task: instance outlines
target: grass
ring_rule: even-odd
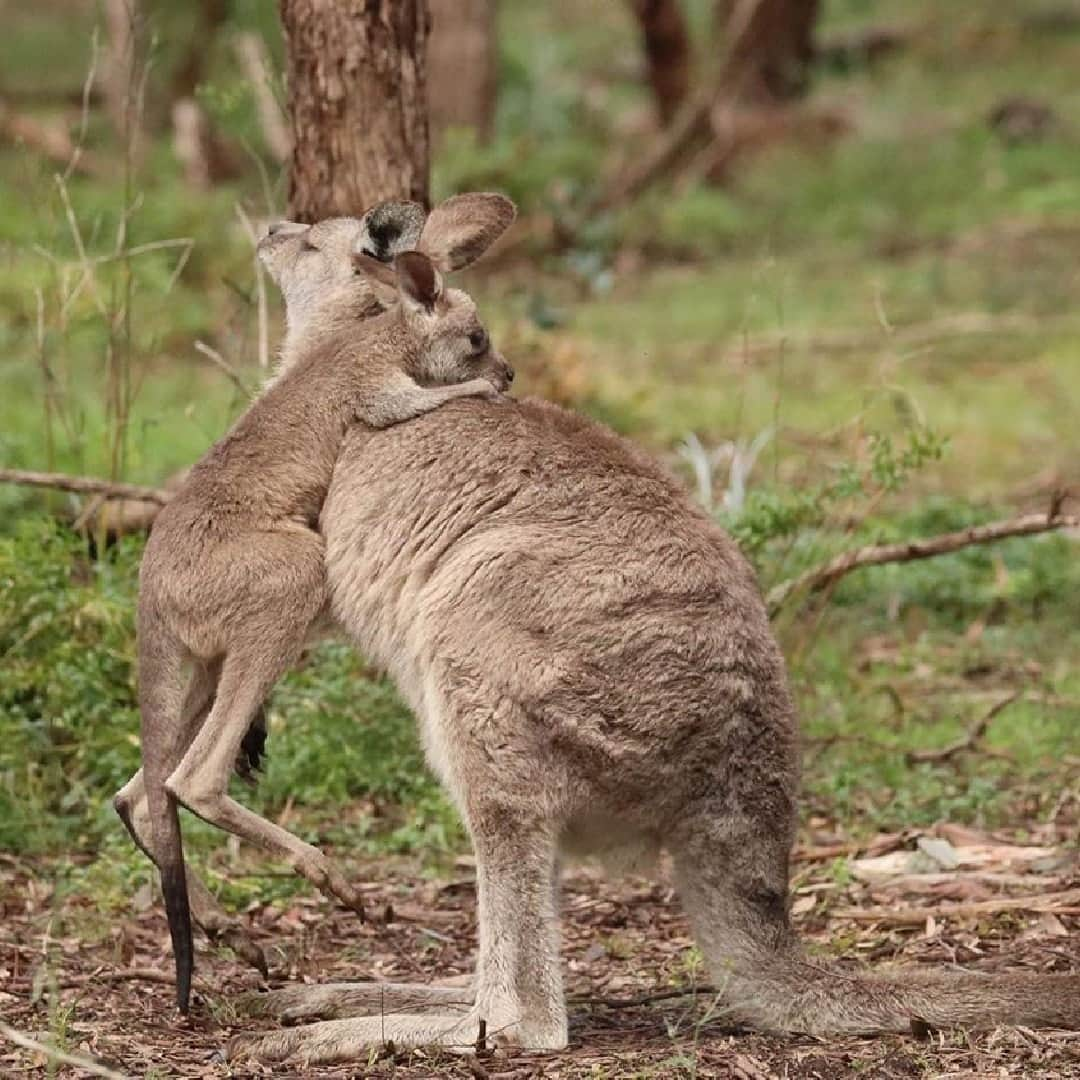
[[[848,113],[854,132],[825,148],[781,147],[745,162],[731,187],[652,192],[627,210],[580,225],[568,252],[534,248],[530,264],[471,279],[499,337],[528,352],[524,392],[573,365],[569,398],[668,459],[690,431],[707,446],[776,429],[751,478],[751,491],[779,512],[871,458],[871,432],[902,442],[920,424],[948,439],[948,452],[892,490],[867,488],[796,532],[753,549],[767,583],[847,544],[933,532],[1045,500],[1054,484],[1080,482],[1080,323],[1075,315],[1080,145],[1066,120],[1080,109],[1080,34],[1044,30],[1027,3],[836,0],[826,5],[826,31],[897,21],[916,28],[908,46],[878,66],[819,75],[812,103]],[[808,809],[856,832],[950,819],[986,823],[1046,819],[1075,781],[1080,691],[1077,544],[1059,536],[859,573],[844,583],[826,605],[779,621],[805,726]],[[57,879],[121,908],[147,875],[106,804],[136,762],[130,615],[139,545],[126,543],[99,562],[42,523],[41,508],[63,508],[65,498],[0,487],[0,848],[71,857]],[[257,174],[205,195],[184,188],[163,137],[150,147],[129,212],[129,245],[191,237],[193,252],[178,276],[175,248],[131,257],[132,300],[122,300],[123,260],[94,270],[109,313],[129,302],[133,398],[126,442],[126,479],[157,483],[208,447],[244,404],[228,381],[194,351],[202,338],[253,378],[255,273],[235,202],[261,213],[282,189]],[[52,170],[21,148],[0,148],[0,464],[108,473],[113,429],[104,391],[113,332],[88,288],[73,292],[83,266]],[[499,133],[489,148],[453,136],[435,165],[436,190],[492,185],[510,190],[530,213],[565,217],[635,136],[647,100],[625,60],[634,37],[620,4],[503,4]],[[422,764],[411,721],[393,691],[345,646],[327,645],[282,684],[272,704],[269,766],[252,804],[310,838],[379,850],[456,851],[463,834]],[[0,49],[12,86],[77,91],[88,53],[41,7],[21,8]],[[295,890],[291,878],[248,878],[215,832],[192,825],[190,848],[230,904]],[[67,190],[89,254],[108,255],[125,208],[116,184],[72,177]],[[225,129],[260,152],[252,106],[218,42],[201,96]],[[988,111],[1010,93],[1044,98],[1064,120],[1039,141],[1008,145],[987,126]],[[989,750],[937,765],[909,764],[907,750],[948,744],[1007,690],[1024,693],[990,725]],[[162,23],[158,72],[164,80],[181,33]],[[236,21],[259,26],[264,5],[239,4]],[[44,415],[46,367],[56,389],[51,427]],[[94,117],[90,144],[109,150],[109,130]],[[104,846],[110,857],[87,869],[78,854]],[[704,36],[709,4],[692,3],[694,26]],[[44,337],[37,336],[37,292],[42,296]],[[34,62],[43,54],[68,57],[65,65]]]

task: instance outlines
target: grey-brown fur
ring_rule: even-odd
[[[1080,1027],[1080,975],[991,977],[949,973],[866,976],[806,957],[789,922],[789,853],[796,826],[799,758],[795,716],[784,670],[752,570],[729,537],[646,455],[602,427],[548,404],[463,401],[387,431],[349,430],[321,516],[333,613],[367,657],[387,668],[416,715],[427,756],[463,815],[477,858],[480,953],[468,1009],[447,989],[371,984],[291,987],[257,999],[260,1014],[327,1021],[236,1039],[231,1054],[324,1063],[361,1060],[379,1044],[474,1046],[482,1026],[489,1038],[539,1049],[564,1047],[568,1034],[559,959],[557,865],[562,851],[632,861],[667,849],[693,930],[732,1019],[764,1031],[824,1034],[907,1031],[915,1018],[937,1026],[998,1024]]]
[[[319,851],[228,797],[230,772],[252,754],[263,700],[295,658],[326,600],[324,545],[316,524],[346,428],[356,421],[376,430],[412,418],[459,397],[496,394],[508,385],[513,372],[493,348],[467,294],[443,288],[440,275],[424,253],[386,251],[387,219],[399,212],[398,242],[412,246],[424,219],[410,203],[373,210],[382,224],[379,253],[395,255],[395,274],[366,254],[371,242],[365,220],[338,219],[311,227],[285,225],[260,243],[260,256],[291,302],[280,372],[227,435],[205,455],[155,522],[142,562],[138,611],[139,675],[143,768],[116,797],[116,807],[138,843],[159,865],[177,964],[177,1001],[187,1010],[192,962],[190,906],[210,931],[229,927],[201,884],[185,873],[176,805],[286,858],[301,874],[360,912],[360,895]],[[476,214],[508,221],[506,199],[477,196]],[[436,257],[443,256],[437,234],[427,239]],[[184,665],[194,668],[185,690]]]

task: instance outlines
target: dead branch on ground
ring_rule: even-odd
[[[900,926],[923,926],[928,919],[971,918],[1014,911],[1038,914],[1045,912],[1070,915],[1080,914],[1080,888],[1065,891],[1017,897],[998,897],[987,900],[956,903],[947,903],[918,907],[902,907],[882,906],[837,908],[830,912],[830,916],[861,922],[875,922]]]
[[[47,125],[11,108],[4,100],[0,98],[0,138],[15,143],[21,143],[61,167],[87,176],[100,178],[109,176],[111,170],[96,156],[78,148],[65,128],[59,125]]]
[[[570,995],[567,1002],[574,1004],[597,1005],[609,1008],[632,1008],[689,996],[708,995],[715,995],[720,992],[717,987],[710,985],[700,985],[646,994],[630,998],[617,998],[582,995]]]
[[[781,582],[768,591],[766,602],[770,615],[775,615],[792,596],[798,594],[812,594],[828,587],[853,570],[863,567],[918,560],[951,553],[969,546],[994,542],[1010,537],[1031,535],[1068,528],[1080,530],[1080,515],[1062,514],[1056,504],[1049,512],[1029,514],[932,537],[890,544],[869,545],[840,554],[831,560],[794,578]]]
[[[956,741],[940,749],[918,749],[907,752],[906,757],[908,763],[939,763],[947,761],[960,753],[976,749],[986,733],[992,720],[1009,706],[1021,697],[1021,691],[1016,690],[999,700],[970,726],[966,734]]]
[[[0,483],[37,487],[90,495],[103,494],[111,498],[128,499],[155,503],[162,506],[171,499],[172,493],[164,489],[66,474],[38,472],[25,470],[0,469]]]
[[[127,1080],[125,1075],[110,1068],[85,1055],[66,1052],[46,1043],[40,1042],[0,1021],[0,1036],[6,1039],[17,1046],[43,1056],[46,1060],[55,1064],[70,1066],[87,1073],[110,1080]]]

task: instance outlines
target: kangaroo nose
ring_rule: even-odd
[[[515,372],[513,368],[507,365],[506,370],[506,379],[508,384],[512,384],[514,380],[515,376]]]
[[[274,235],[280,231],[284,226],[285,222],[278,221],[271,223],[268,227],[268,235]]]

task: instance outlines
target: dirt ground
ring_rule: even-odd
[[[704,983],[685,921],[670,887],[637,878],[611,883],[587,869],[569,873],[564,891],[565,967],[571,1003],[570,1049],[546,1056],[501,1049],[469,1057],[386,1051],[372,1061],[334,1069],[225,1063],[220,1051],[232,1034],[273,1024],[238,1016],[229,999],[238,992],[297,981],[377,979],[425,981],[469,972],[475,940],[474,884],[468,859],[443,880],[424,879],[406,864],[368,866],[368,910],[379,915],[365,924],[312,896],[251,908],[245,915],[270,964],[269,984],[222,950],[200,952],[193,1015],[182,1022],[173,1009],[167,931],[159,903],[137,896],[123,921],[96,922],[90,900],[69,899],[61,911],[50,895],[48,868],[0,856],[0,1019],[22,1036],[94,1059],[129,1077],[621,1077],[822,1078],[845,1077],[1080,1077],[1080,1033],[1001,1029],[984,1033],[932,1032],[878,1039],[767,1038],[729,1030],[709,992],[666,993]],[[888,834],[858,848],[821,829],[796,851],[794,918],[814,948],[857,963],[954,966],[983,971],[1080,972],[1080,862],[1073,829],[1046,827],[1020,835],[986,834],[947,824],[928,834]],[[0,1077],[89,1076],[91,1072],[57,1064],[45,1051],[17,1047],[0,1036]]]

